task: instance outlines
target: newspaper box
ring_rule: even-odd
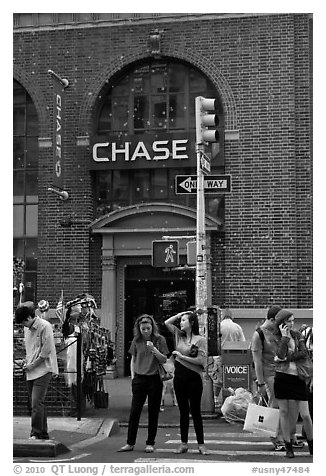
[[[249,340],[244,342],[225,342],[222,349],[222,366],[223,388],[233,388],[233,389],[241,387],[251,391],[252,371],[252,358],[250,348],[250,344]]]

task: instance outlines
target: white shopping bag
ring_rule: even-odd
[[[272,408],[250,403],[248,407],[245,420],[243,429],[250,432],[254,433],[259,432],[265,435],[275,437],[277,436],[279,424],[279,409]]]

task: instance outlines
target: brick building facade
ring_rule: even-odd
[[[240,318],[248,314],[255,323],[272,302],[296,310],[311,319],[312,297],[312,19],[310,14],[284,14],[29,14],[15,14],[14,19],[14,79],[29,95],[36,109],[38,122],[38,216],[37,239],[37,288],[34,299],[47,299],[54,308],[62,288],[68,301],[85,290],[94,296],[103,314],[103,321],[116,337],[119,350],[118,367],[121,373],[125,372],[124,356],[130,335],[130,313],[142,311],[139,296],[127,301],[134,284],[152,279],[160,290],[150,288],[150,292],[161,297],[148,311],[155,312],[167,292],[183,291],[182,283],[187,282],[188,304],[193,304],[194,274],[190,271],[169,275],[159,270],[151,270],[151,241],[166,235],[195,231],[195,200],[174,201],[172,192],[163,200],[141,199],[98,215],[97,167],[94,163],[93,147],[98,137],[98,119],[102,97],[112,92],[128,74],[136,81],[139,68],[167,63],[166,72],[181,64],[190,84],[195,70],[215,90],[223,109],[223,143],[216,165],[212,159],[213,172],[232,175],[232,191],[224,196],[222,215],[210,216],[208,207],[206,220],[210,255],[209,298],[211,304],[236,309]],[[53,87],[49,68],[70,82],[65,93],[64,189],[70,194],[65,202],[47,190],[53,181]],[[120,165],[142,169],[141,160]],[[161,162],[148,162],[145,168],[160,167]],[[159,51],[154,49],[155,35],[159,36]],[[190,157],[189,167],[185,172],[190,174],[194,167]],[[113,164],[101,162],[101,171]],[[181,255],[185,260],[185,244],[181,245]]]

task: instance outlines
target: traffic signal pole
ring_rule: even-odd
[[[200,328],[201,334],[207,338],[207,273],[206,250],[205,212],[204,183],[204,174],[202,170],[201,163],[204,151],[204,144],[202,140],[202,131],[200,118],[201,114],[201,97],[196,97],[195,103],[196,123],[196,144],[197,166],[197,202],[196,225],[196,302],[196,308],[202,312],[199,317],[200,323]]]
[[[196,261],[196,309],[200,310],[199,321],[200,333],[206,338],[207,348],[205,371],[203,375],[203,392],[201,402],[201,409],[203,413],[208,413],[213,414],[215,409],[214,398],[213,383],[211,378],[208,373],[208,325],[207,302],[207,266],[206,243],[205,216],[204,178],[202,161],[205,157],[203,126],[203,98],[200,96],[195,98],[196,135],[197,175],[197,202],[196,225],[196,252],[197,256]]]

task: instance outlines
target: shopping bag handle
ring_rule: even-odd
[[[268,403],[264,395],[260,395],[260,397],[258,401],[258,405],[263,406],[265,403],[265,406],[268,406]]]

